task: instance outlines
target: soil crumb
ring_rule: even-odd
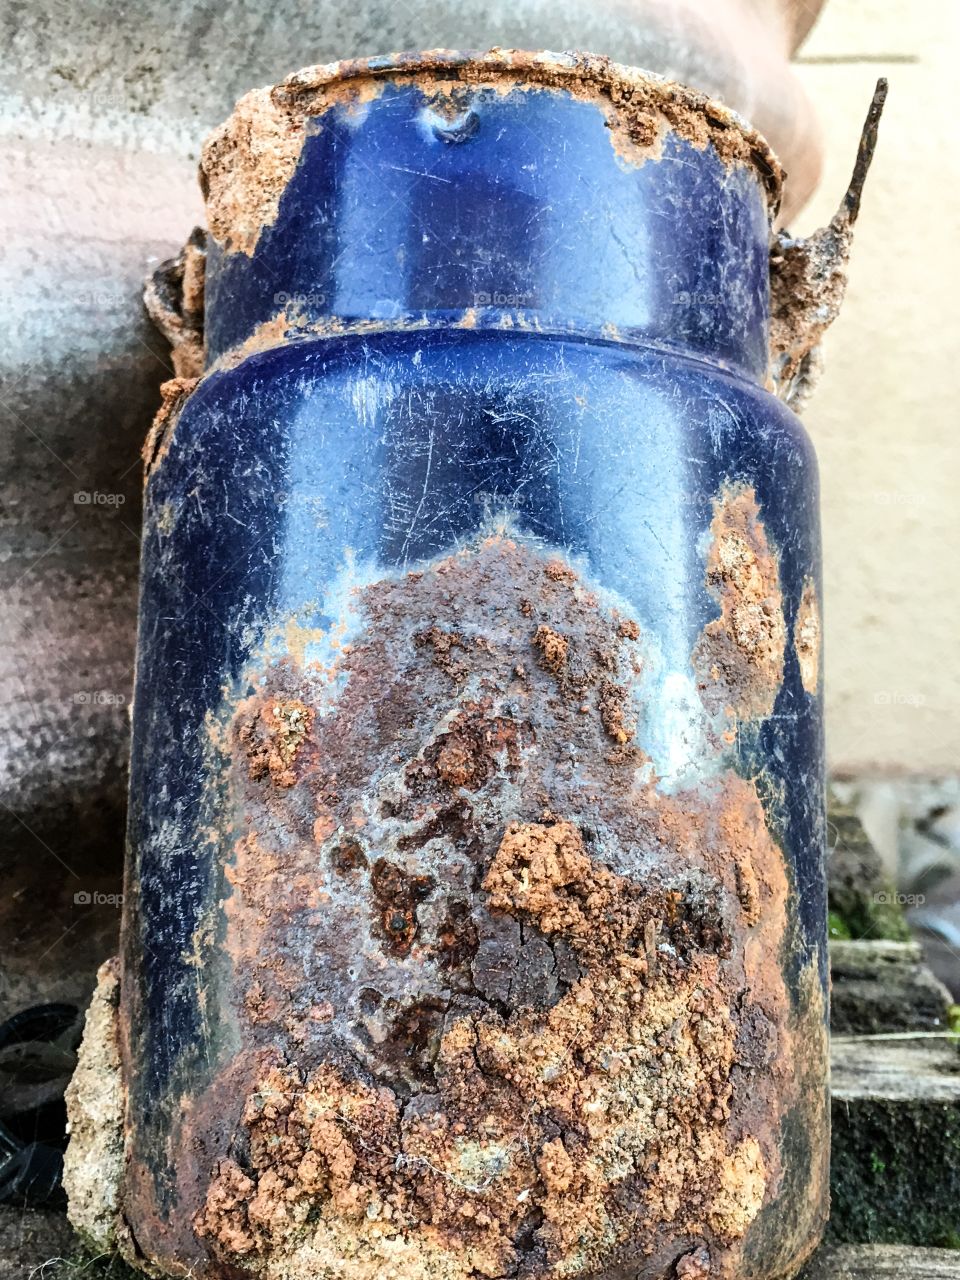
[[[239,737],[247,755],[251,775],[255,780],[267,775],[276,786],[283,788],[292,786],[296,780],[296,773],[293,767],[299,750],[312,724],[314,711],[298,699],[269,699],[255,705],[245,722],[239,729]]]

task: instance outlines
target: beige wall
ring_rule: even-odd
[[[826,373],[804,418],[818,449],[822,475],[825,548],[826,672],[829,756],[834,769],[850,772],[883,769],[947,774],[960,770],[960,314],[957,295],[960,290],[960,3],[956,0],[831,0],[801,53],[799,73],[817,107],[825,134],[826,160],[821,187],[792,230],[805,233],[828,219],[846,186],[862,121],[877,75],[889,77],[890,93],[857,231],[845,308],[825,343]]]

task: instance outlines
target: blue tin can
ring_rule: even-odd
[[[202,168],[211,232],[206,281],[206,371],[197,384],[175,384],[148,446],[121,1004],[126,1163],[118,1196],[131,1256],[170,1275],[455,1280],[468,1277],[777,1277],[791,1275],[816,1243],[826,1213],[828,1146],[818,471],[800,421],[769,391],[769,248],[781,174],[762,139],[721,107],[675,85],[586,56],[492,53],[476,57],[443,53],[313,68],[245,99],[205,149]]]

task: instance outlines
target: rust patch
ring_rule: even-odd
[[[562,561],[554,559],[547,563],[544,571],[548,578],[555,582],[566,581],[571,582],[575,581],[576,575],[574,570],[569,565]]]
[[[418,773],[429,772],[431,765],[436,777],[453,789],[460,788],[475,791],[485,785],[498,770],[515,774],[520,765],[520,747],[525,730],[512,719],[490,715],[493,702],[489,697],[475,703],[464,703],[462,711],[454,719],[448,732],[440,735],[433,746],[425,753],[422,765],[415,766],[407,776],[413,786]],[[443,665],[447,673],[455,677],[464,675],[465,666]]]
[[[224,250],[252,255],[263,228],[275,222],[281,196],[296,168],[306,134],[306,117],[275,103],[268,87],[249,92],[238,101],[231,116],[206,139],[201,152],[200,177],[211,235]]]
[[[721,609],[720,617],[706,625],[694,650],[692,662],[698,676],[703,703],[709,712],[747,721],[771,715],[783,678],[786,632],[777,558],[767,541],[753,488],[726,486],[715,501],[707,563],[706,583]]]
[[[415,643],[432,648],[436,663],[445,673],[456,679],[465,678],[468,672],[467,665],[455,659],[455,650],[466,650],[467,643],[458,631],[445,631],[434,625],[415,637]]]
[[[455,54],[443,50],[379,60],[345,61],[301,70],[273,88],[257,89],[240,99],[230,118],[205,142],[201,162],[201,180],[212,235],[227,251],[253,254],[262,228],[275,222],[281,196],[296,168],[310,123],[338,104],[356,111],[380,95],[386,82],[415,83],[440,114],[452,115],[462,110],[464,95],[482,86],[503,94],[532,89],[555,88],[596,104],[606,118],[613,147],[625,162],[636,165],[660,153],[663,137],[670,130],[700,149],[711,144],[724,163],[751,165],[765,186],[773,212],[778,204],[782,178],[781,167],[763,139],[725,107],[683,86],[655,79],[602,58],[580,54],[562,56],[495,49],[483,54]]]
[[[379,918],[374,925],[375,930],[384,940],[388,950],[398,955],[408,954],[417,930],[417,906],[428,897],[437,885],[431,875],[412,875],[382,857],[373,865],[370,877],[371,895],[379,913]]]
[[[350,836],[346,836],[331,848],[331,862],[336,870],[345,874],[366,867],[367,859],[362,846],[356,838]],[[325,837],[321,834],[317,834],[316,839],[321,840]]]
[[[819,688],[821,641],[821,623],[818,594],[815,582],[808,577],[805,582],[794,627],[794,645],[800,669],[802,683],[807,694],[816,695]]]
[[[234,368],[250,357],[290,341],[295,341],[298,336],[305,336],[308,330],[302,330],[296,325],[284,307],[277,315],[257,326],[247,338],[221,355],[212,363],[208,372],[215,373]],[[331,336],[331,331],[316,332],[314,326],[309,331],[314,336]]]
[[[711,1276],[734,1278],[766,1212],[785,1256],[807,1246],[811,1209],[777,1218],[782,1120],[798,1104],[793,1045],[805,1034],[776,961],[787,930],[788,878],[753,785],[729,771],[678,795],[661,794],[640,751],[610,746],[610,685],[632,695],[643,631],[570,566],[557,573],[537,548],[498,535],[405,575],[357,586],[352,597],[356,620],[331,669],[282,660],[248,673],[265,691],[227,710],[231,805],[237,829],[225,889],[225,941],[233,974],[221,997],[238,1022],[237,1055],[193,1107],[179,1136],[181,1207],[217,1263],[284,1280],[349,1270],[355,1280],[463,1280],[472,1275],[661,1276],[708,1256]],[[271,767],[272,734],[250,756],[251,724],[263,733],[262,709],[293,704],[312,710],[293,760]],[[562,669],[529,660],[532,637],[541,627],[570,641]],[[212,1113],[225,1113],[221,1149],[202,1136]],[[516,626],[522,600],[532,622]]]
[[[342,94],[351,83],[373,80],[414,81],[440,110],[454,116],[464,108],[458,97],[466,87],[491,87],[503,95],[524,89],[555,88],[598,104],[607,117],[613,147],[630,163],[640,163],[656,152],[665,130],[671,129],[698,148],[712,145],[725,163],[746,163],[754,167],[766,187],[771,206],[778,205],[782,178],[781,166],[763,138],[727,107],[683,85],[660,79],[602,57],[584,53],[559,54],[495,49],[483,53],[436,50],[410,55],[397,55],[387,61],[353,60],[302,69],[277,86],[273,93],[279,102],[299,102],[303,110],[314,112],[331,93]]]
[[[347,318],[333,314],[321,315],[314,320],[287,306],[270,319],[258,325],[241,343],[224,351],[207,369],[208,374],[236,368],[243,360],[280,345],[317,338],[363,336],[387,332],[417,333],[434,330],[447,332],[451,329],[500,331],[520,329],[541,334],[569,335],[585,333],[581,322],[544,324],[539,314],[521,309],[479,316],[474,308],[468,308],[456,315],[440,320],[429,314],[410,317],[399,316],[388,320]],[[612,324],[604,324],[599,332],[605,341],[629,345],[636,344],[636,332],[629,329],[622,331]]]
[[[680,1258],[676,1266],[676,1274],[677,1280],[709,1280],[710,1274],[710,1257],[709,1252],[703,1245]]]

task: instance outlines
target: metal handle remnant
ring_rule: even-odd
[[[771,252],[771,352],[772,374],[778,395],[795,410],[799,412],[814,389],[821,370],[820,340],[839,313],[847,287],[846,270],[862,193],[876,147],[879,123],[889,87],[886,78],[879,78],[862,131],[853,174],[838,211],[828,224],[808,238],[795,238],[785,231],[778,232]]]
[[[204,376],[175,385],[149,442],[119,1025],[125,1161],[103,1209],[78,1196],[73,1219],[100,1236],[107,1218],[134,1263],[172,1276],[453,1280],[469,1277],[782,1277],[814,1247],[827,1209],[826,980],[819,544],[815,456],[798,420],[768,390],[769,244],[780,170],[762,140],[723,108],[678,86],[583,55],[439,53],[313,68],[245,99],[203,153],[208,216]],[[91,1030],[84,1047],[87,1081],[99,1054],[116,1079],[117,1040]],[[119,1143],[81,1123],[74,1167]]]

